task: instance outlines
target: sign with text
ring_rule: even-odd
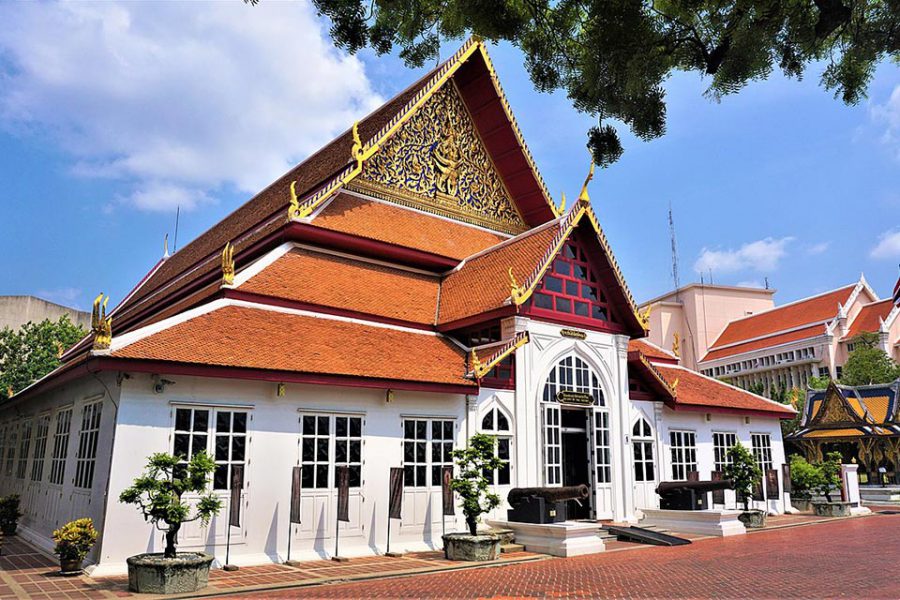
[[[229,526],[240,527],[240,516],[241,494],[243,486],[243,465],[231,465],[231,478]]]
[[[583,340],[587,337],[585,332],[577,330],[569,329],[564,329],[560,330],[560,336],[576,339]]]
[[[338,496],[337,499],[337,519],[340,521],[349,522],[349,467],[345,465],[336,467],[337,489]]]
[[[454,516],[455,512],[453,492],[450,485],[452,480],[453,466],[443,466],[441,471],[442,477],[442,494],[443,514],[449,516]]]
[[[296,465],[292,470],[291,500],[290,503],[290,522],[299,524],[301,521],[301,485],[302,467]]]
[[[592,395],[587,393],[566,390],[557,392],[556,398],[559,403],[564,404],[583,406],[590,406],[594,404],[594,399]]]
[[[390,468],[389,512],[389,518],[394,519],[401,519],[402,507],[402,501],[404,482],[404,469],[399,467],[397,468]]]

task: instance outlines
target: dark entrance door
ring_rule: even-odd
[[[591,487],[589,456],[589,435],[588,431],[590,411],[579,408],[565,408],[561,411],[562,455],[563,485],[568,486],[585,484]],[[591,511],[590,500],[582,501],[580,505],[574,501],[569,501],[568,508],[568,519],[587,519],[591,517]]]

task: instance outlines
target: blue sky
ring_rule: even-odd
[[[267,3],[254,8],[233,2],[213,4],[0,4],[0,39],[0,254],[0,294],[33,294],[86,309],[98,291],[108,292],[115,304],[162,254],[164,234],[173,234],[176,206],[182,206],[178,242],[180,247],[225,216],[273,179],[420,75],[393,57],[345,56],[330,47],[325,28],[304,4]],[[667,211],[670,203],[675,216],[682,283],[698,280],[700,270],[717,283],[759,285],[767,278],[782,303],[855,281],[862,271],[883,298],[897,279],[900,260],[900,68],[885,63],[873,78],[868,101],[848,108],[820,87],[816,68],[800,83],[776,75],[716,104],[702,97],[705,84],[697,75],[677,74],[668,81],[668,134],[646,144],[622,130],[626,152],[621,161],[597,174],[590,189],[593,204],[635,297],[642,301],[672,288]],[[575,196],[586,173],[585,133],[593,119],[575,112],[563,94],[535,93],[514,47],[491,47],[491,56],[532,153],[553,195]],[[444,50],[451,53],[460,42],[449,42]]]

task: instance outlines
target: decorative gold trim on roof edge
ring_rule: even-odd
[[[669,384],[659,371],[645,356],[642,352],[638,351],[638,355],[641,362],[651,373],[670,393],[673,398],[677,397],[676,387],[679,380],[677,378],[674,384]]]
[[[519,333],[484,362],[479,359],[474,348],[470,352],[471,362],[471,372],[475,378],[480,380],[496,366],[500,362],[530,341],[530,336],[527,331]]]
[[[226,244],[221,255],[222,280],[222,284],[226,286],[232,286],[234,283],[235,272],[234,247],[229,240]]]
[[[614,255],[594,213],[590,205],[580,199],[571,207],[569,214],[559,223],[559,231],[550,248],[543,256],[537,268],[522,284],[522,294],[516,298],[510,297],[510,301],[515,305],[520,305],[529,299],[534,292],[538,284],[562,246],[583,217],[587,216],[610,263],[618,284],[623,291],[630,308],[637,319],[640,326],[647,332],[648,326],[639,315],[638,308],[624,279]]]
[[[107,308],[109,296],[104,297],[102,292],[94,299],[91,318],[92,350],[97,351],[104,351],[109,350],[112,337],[111,329],[112,317],[107,317]]]

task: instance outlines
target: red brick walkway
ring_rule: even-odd
[[[900,598],[900,578],[896,577],[900,556],[900,514],[820,522],[812,525],[764,531],[752,535],[698,541],[689,546],[644,549],[630,552],[617,552],[567,559],[552,559],[530,563],[356,583],[261,593],[244,598],[575,598],[591,597],[686,598]]]

